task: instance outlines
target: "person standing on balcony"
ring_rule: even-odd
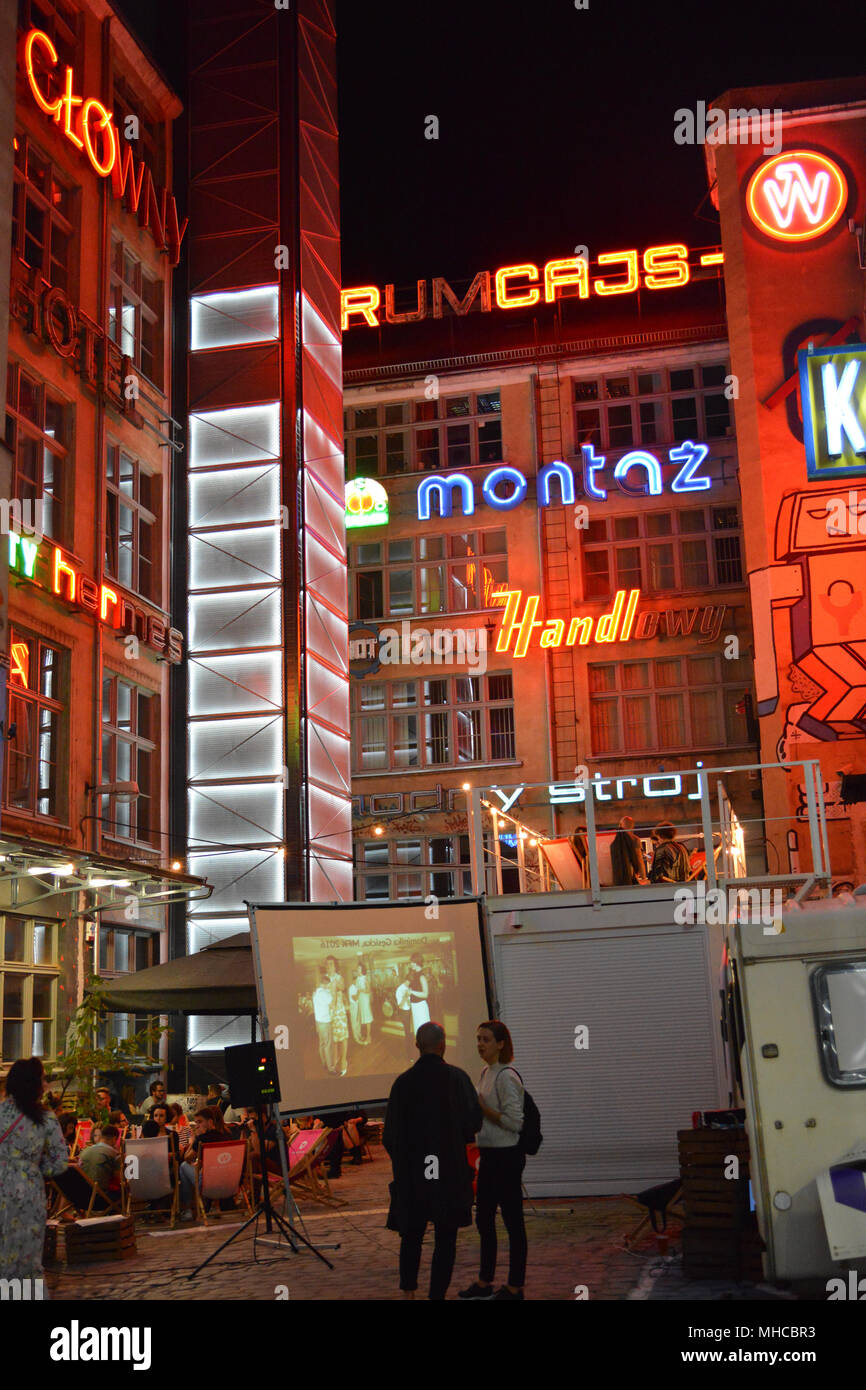
[[[634,832],[634,819],[628,815],[620,819],[618,830],[611,845],[611,859],[614,885],[621,886],[646,885],[649,881],[644,853],[639,839]]]

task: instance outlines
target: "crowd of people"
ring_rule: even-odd
[[[703,853],[699,851],[691,851],[677,836],[677,827],[664,821],[649,832],[653,850],[648,862],[643,842],[635,832],[635,823],[632,817],[623,815],[610,846],[612,881],[615,886],[627,886],[666,882],[686,882],[706,875]],[[588,849],[585,829],[578,827],[571,835],[571,843],[585,878],[588,878]]]
[[[430,1000],[436,988],[435,965],[425,964],[421,953],[414,953],[405,966],[376,970],[363,955],[353,966],[341,966],[332,954],[316,970],[315,986],[308,993],[299,995],[298,1005],[302,1018],[310,1020],[315,1029],[318,1058],[324,1072],[335,1077],[345,1077],[351,1062],[350,1047],[370,1047],[374,1022],[382,1023],[394,1018],[402,1024],[411,1055],[417,1029],[431,1018]]]

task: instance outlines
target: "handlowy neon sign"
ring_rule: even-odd
[[[475,509],[475,493],[472,479],[465,473],[456,472],[447,474],[430,474],[419,483],[417,491],[417,513],[420,521],[431,520],[433,497],[438,500],[440,517],[452,516],[455,492],[464,515],[472,515]],[[643,448],[624,454],[614,466],[613,481],[619,491],[629,497],[657,496],[662,494],[664,486],[662,465],[656,455]],[[679,468],[669,485],[673,493],[701,492],[711,488],[713,479],[699,471],[709,452],[708,445],[688,440],[668,450],[668,460]],[[486,475],[482,485],[482,495],[487,504],[499,510],[509,510],[520,504],[527,495],[527,479],[521,471],[509,465],[499,465]],[[557,481],[560,505],[574,504],[577,493],[573,467],[560,459],[545,466],[537,476],[537,498],[540,506],[554,505],[552,483]],[[582,445],[582,496],[604,501],[609,493],[596,479],[607,463],[606,456],[596,455],[592,445]],[[640,470],[638,483],[629,479],[635,469]]]
[[[73,70],[65,67],[63,93],[53,98],[47,96],[41,83],[45,73],[57,67],[60,58],[51,39],[44,31],[33,28],[22,39],[22,59],[31,91],[39,108],[58,125],[68,140],[85,155],[94,171],[102,177],[111,177],[114,196],[123,201],[130,212],[137,212],[140,225],[147,226],[160,249],[167,251],[172,265],[178,264],[180,246],[188,221],[180,225],[174,197],[165,189],[156,189],[149,169],[141,160],[137,168],[128,142],[121,155],[121,142],[111,112],[96,98],[75,95]]]
[[[785,151],[762,163],[750,178],[746,191],[746,206],[752,222],[763,232],[775,240],[786,242],[799,242],[817,238],[832,228],[842,216],[848,196],[847,182],[839,166],[825,155],[813,150]]]
[[[341,291],[341,324],[343,331],[357,325],[403,324],[416,323],[427,318],[442,319],[446,302],[453,316],[466,316],[476,303],[480,312],[490,312],[495,305],[505,310],[549,304],[565,297],[587,299],[592,295],[607,297],[635,293],[642,289],[655,291],[678,288],[688,285],[694,268],[703,270],[723,264],[723,254],[718,248],[691,251],[684,243],[655,245],[640,253],[638,249],[601,253],[595,263],[601,273],[591,279],[589,259],[575,256],[551,260],[541,266],[528,262],[478,272],[461,300],[443,277],[433,277],[429,297],[427,280],[417,280],[415,306],[408,311],[396,312],[394,284],[385,285],[384,314],[379,286],[371,285],[352,287]]]
[[[607,645],[629,641],[651,639],[661,632],[669,636],[687,636],[699,632],[705,644],[714,642],[719,637],[727,605],[706,605],[677,610],[647,610],[639,613],[640,589],[617,590],[610,610],[598,615],[573,616],[568,619],[542,619],[537,616],[541,595],[527,594],[522,612],[523,591],[519,589],[501,589],[491,595],[491,602],[505,604],[495,646],[497,652],[508,653],[514,640],[513,656],[518,659],[527,656],[532,636],[537,633],[539,647],[544,649],[602,644]]]
[[[181,662],[183,637],[181,632],[167,625],[164,619],[139,607],[119,589],[103,582],[97,583],[78,569],[74,561],[59,546],[9,531],[9,571],[49,591],[64,603],[92,614],[107,626],[134,637],[172,663]]]

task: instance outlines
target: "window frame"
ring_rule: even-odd
[[[156,850],[159,846],[162,816],[161,791],[161,763],[162,753],[159,739],[161,711],[160,696],[104,666],[102,674],[101,701],[101,775],[103,782],[136,781],[139,787],[139,797],[121,802],[114,794],[100,796],[99,822],[103,838]],[[121,728],[118,719],[118,699],[121,685],[130,689],[131,728]],[[150,727],[156,738],[141,734],[138,728],[140,713],[138,701],[142,698],[151,702]],[[117,776],[118,748],[120,744],[129,745],[132,773],[128,778]],[[138,774],[141,754],[150,755],[150,774],[147,788],[143,788]],[[142,827],[139,812],[141,802],[150,802],[150,822],[145,834],[140,833]],[[118,817],[118,809],[121,804],[129,808],[128,822]],[[106,686],[108,686],[108,717],[106,717]],[[130,833],[122,833],[126,823]],[[106,760],[106,740],[108,744],[108,756]]]
[[[156,390],[164,395],[165,377],[165,282],[153,274],[142,260],[121,237],[114,237],[112,241],[106,328],[107,337]],[[148,370],[144,363],[144,323],[152,326],[156,340],[152,351],[148,350],[153,371]],[[131,306],[133,313],[132,352],[128,351],[125,336],[129,331],[124,325],[124,309]],[[145,292],[145,282],[156,287],[155,297],[159,305],[158,312],[149,304]],[[132,264],[132,280],[126,279],[126,259]]]
[[[354,869],[355,901],[365,902],[406,901],[423,901],[431,893],[441,900],[472,895],[471,858],[468,832],[444,832],[424,832],[420,835],[371,838],[362,831],[354,841]],[[399,846],[407,846],[417,842],[419,846],[419,861],[400,864],[395,854]],[[449,863],[433,859],[433,844],[442,841],[450,841],[453,858]],[[367,880],[388,878],[388,894],[368,896],[366,890]],[[421,884],[417,893],[398,893],[399,878],[416,875]],[[385,852],[384,865],[368,866],[365,856],[368,849]],[[447,873],[451,882],[451,892],[444,893],[441,880]]]
[[[73,549],[71,515],[75,486],[75,412],[73,404],[18,360],[9,360],[7,373],[6,442],[12,454],[12,493],[21,503],[43,504],[40,527],[48,538],[66,549]],[[30,382],[39,401],[39,425],[28,419],[21,409],[22,381]],[[24,472],[21,460],[21,440],[35,442],[38,448],[37,477],[32,482]],[[47,408],[49,401],[63,413],[65,441],[60,441],[46,428],[48,419]],[[47,491],[45,484],[45,454],[49,454],[57,461],[56,468],[60,481],[59,490],[55,479]],[[46,524],[44,501],[47,496],[53,500],[50,528]]]
[[[149,478],[157,501],[161,500],[162,479],[160,474],[150,472],[142,462],[119,444],[109,439],[106,445],[105,475],[106,513],[104,571],[108,577],[157,606],[162,608],[161,537],[160,513],[151,511],[141,500],[142,474]],[[131,578],[128,582],[120,575],[122,544],[120,521],[122,506],[132,512]],[[120,470],[123,459],[132,465],[133,492],[125,492],[120,485]],[[148,558],[143,556],[141,537],[143,525],[149,527],[153,550]],[[142,558],[150,565],[150,583],[144,587],[141,583]],[[110,476],[110,457],[114,454],[114,480]]]
[[[7,1061],[2,1045],[6,1026],[5,997],[6,975],[23,979],[23,1008],[22,1017],[8,1020],[24,1024],[25,1049],[16,1055],[38,1055],[48,1062],[57,1057],[58,1033],[58,990],[60,975],[60,930],[66,924],[61,920],[48,918],[38,919],[19,915],[13,912],[3,912],[0,916],[0,1060]],[[7,925],[10,920],[23,924],[25,936],[24,961],[15,961],[7,958]],[[37,978],[48,981],[50,993],[49,1015],[34,1020],[34,983]],[[50,945],[49,960],[43,963],[34,962],[33,930],[37,925],[48,928]],[[36,1021],[47,1025],[47,1045],[40,1054],[33,1050],[33,1031]]]
[[[575,451],[579,453],[581,445],[592,443],[595,448],[604,452],[616,453],[639,449],[663,449],[686,440],[713,442],[732,438],[734,431],[733,412],[728,408],[726,428],[722,431],[708,429],[712,417],[707,408],[708,398],[724,394],[724,386],[704,385],[703,374],[723,366],[726,376],[730,369],[727,362],[717,360],[712,362],[693,362],[671,367],[647,365],[615,372],[597,372],[590,376],[572,376],[572,426],[574,431]],[[695,403],[695,424],[693,429],[678,430],[675,421],[675,403],[681,404],[693,399]],[[611,413],[626,410],[630,413],[630,442],[614,436],[612,430],[625,428],[611,423]],[[657,420],[645,439],[640,414],[641,405],[657,407]],[[696,383],[691,387],[675,387],[671,384],[673,374],[691,370]],[[658,375],[661,379],[660,389],[641,393],[637,378]],[[628,381],[628,393],[620,395],[606,395],[608,384],[617,380]],[[590,428],[587,421],[580,422],[581,412],[598,414],[597,428]],[[579,393],[595,387],[596,394],[579,399]]]
[[[461,471],[474,466],[495,466],[502,462],[502,431],[501,388],[488,391],[466,391],[442,396],[433,400],[413,398],[396,401],[346,405],[344,411],[344,446],[347,477],[365,476],[383,477],[442,470]],[[449,461],[449,429],[468,427],[468,457],[463,461]],[[400,433],[408,438],[408,450],[404,447],[406,466],[399,468],[388,467],[388,440]],[[468,400],[467,413],[448,414],[448,404]],[[387,424],[387,411],[402,408],[403,422]],[[376,449],[359,455],[358,443],[372,441],[375,436]],[[479,402],[481,398],[496,399],[498,408],[481,410]],[[482,431],[495,421],[500,425],[489,440],[482,438]],[[358,416],[375,411],[375,423],[357,424]],[[423,455],[436,447],[436,461]],[[435,435],[435,440],[422,442],[425,435]]]
[[[695,750],[749,747],[747,715],[737,715],[732,699],[751,689],[750,677],[725,681],[729,663],[717,652],[692,649],[660,657],[651,655],[618,661],[589,662],[587,666],[587,701],[591,758],[598,759],[616,757],[645,757],[654,753],[689,753]],[[646,699],[649,705],[648,735],[646,745],[641,747],[625,747],[626,705],[629,700]],[[715,715],[721,738],[709,742],[695,735],[697,716],[693,708],[692,697],[713,694],[716,702]],[[662,699],[677,695],[681,698],[683,742],[675,744],[663,741],[660,732],[665,719],[661,711]],[[600,748],[596,711],[611,705],[614,709],[612,748]],[[672,661],[683,662],[683,677],[674,684],[657,681],[658,668]],[[713,677],[691,682],[689,661],[698,659],[713,661]],[[603,689],[592,690],[592,673],[603,669],[614,672],[614,684]],[[626,669],[648,666],[649,678],[646,684],[626,685]],[[730,726],[735,718],[740,720],[741,739],[730,736]]]
[[[69,179],[62,167],[57,165],[24,130],[17,130],[14,138],[15,148],[12,208],[12,255],[41,276],[45,283],[60,289],[70,297],[74,295],[78,264],[78,207],[77,188]],[[44,219],[41,263],[27,257],[28,245],[34,239],[28,235],[28,206],[32,202]],[[51,193],[54,184],[62,189],[68,200],[68,216],[53,204]],[[44,167],[40,183],[30,175],[31,154]],[[67,245],[64,257],[55,254],[57,235],[67,238]],[[54,274],[55,262],[62,267],[62,275]]]
[[[28,680],[32,672],[37,672],[37,686],[16,684],[14,661],[10,667],[7,690],[8,707],[7,724],[17,726],[18,720],[14,713],[15,701],[28,702],[33,708],[33,728],[35,735],[32,747],[26,755],[14,750],[19,734],[9,741],[5,761],[3,785],[3,805],[7,814],[24,816],[37,820],[63,824],[67,808],[68,786],[67,766],[68,756],[70,670],[70,650],[13,622],[9,631],[10,654],[15,643],[35,644],[35,662],[31,651],[28,656]],[[56,717],[56,753],[50,765],[53,769],[53,785],[49,790],[53,803],[53,810],[39,811],[42,790],[40,782],[41,748],[41,715],[47,711]],[[30,762],[31,805],[23,806],[14,804],[11,799],[11,781],[15,757],[26,757]],[[45,648],[54,654],[57,685],[61,693],[57,697],[44,695],[41,690],[42,654]]]
[[[639,588],[647,595],[674,593],[701,593],[709,590],[741,588],[745,586],[742,521],[737,503],[706,502],[677,508],[647,510],[637,515],[614,512],[594,520],[593,526],[605,528],[605,539],[588,539],[588,532],[581,537],[581,562],[584,601],[604,601],[613,596],[618,588]],[[707,583],[686,583],[686,546],[702,539],[705,544],[707,563]],[[672,585],[655,587],[652,583],[652,549],[669,545],[673,552],[674,579]],[[636,549],[640,551],[640,582],[619,583],[617,579],[616,558],[619,553]],[[600,571],[590,577],[586,557],[599,555],[610,557],[607,567],[607,588],[592,593],[590,578],[597,579]],[[737,579],[722,578],[723,566],[734,564],[735,556],[720,557],[718,543],[726,539],[738,543],[740,573]],[[704,522],[702,530],[683,530],[680,525],[684,514],[703,510]],[[648,534],[653,519],[662,515],[671,517],[672,527],[668,534]],[[637,523],[637,534],[617,538],[615,532],[616,523]],[[737,526],[724,525],[717,522],[714,514],[732,510],[736,511]]]
[[[836,1039],[836,1032],[829,994],[829,977],[836,974],[849,973],[853,971],[861,972],[866,980],[866,959],[852,961],[825,961],[811,971],[810,982],[814,1013],[816,1036],[824,1078],[831,1086],[847,1090],[866,1088],[866,1067],[859,1069],[844,1069],[840,1067]]]
[[[461,607],[453,604],[456,571],[479,560],[482,572],[490,565],[504,565],[505,578],[490,577],[489,594],[494,592],[494,585],[507,587],[508,547],[507,531],[502,525],[451,533],[431,533],[418,536],[386,539],[380,542],[359,542],[352,546],[350,553],[350,620],[362,622],[379,621],[402,618],[431,618],[448,614],[454,615],[499,610],[501,606],[491,601],[478,603],[471,607]],[[441,569],[440,591],[445,605],[436,609],[419,607],[421,591],[421,572]],[[392,608],[392,576],[409,571],[412,575],[410,608]],[[375,590],[375,579],[379,577],[382,613],[366,612],[369,605],[362,601],[362,583]],[[389,559],[389,547],[402,540],[412,546],[411,559]],[[373,546],[379,546],[380,556],[378,562],[360,561],[359,555]],[[442,541],[442,556],[424,556],[423,551],[432,541]],[[493,550],[484,550],[484,539],[498,534],[502,536],[502,545]],[[457,554],[457,537],[467,537],[469,554]],[[484,600],[477,577],[474,581],[474,598]]]
[[[513,763],[516,759],[516,723],[514,717],[515,696],[512,672],[496,670],[477,675],[431,674],[410,680],[366,681],[351,690],[352,754],[354,776],[372,776],[390,772],[457,769],[493,763]],[[364,720],[384,720],[384,761],[377,767],[365,767],[362,760],[369,745],[364,742]],[[415,761],[398,760],[398,730],[402,719],[415,716],[416,722],[414,749]],[[478,737],[482,754],[475,758],[460,759],[461,733],[465,736],[467,729],[460,723],[471,716],[471,737]],[[465,700],[453,682],[474,678],[480,682],[478,699]],[[507,678],[511,681],[511,696],[491,698],[490,679]],[[445,687],[445,699],[425,702],[424,685],[442,681]],[[362,695],[380,684],[384,689],[384,704],[363,706]],[[429,748],[436,742],[444,742],[449,756],[447,760],[439,761],[428,757]],[[492,715],[501,710],[511,711],[511,727],[497,730]],[[494,756],[493,749],[496,738],[510,739],[511,753]],[[394,695],[398,686],[404,694],[412,687],[415,700],[395,702]],[[426,719],[435,719],[443,734],[425,732]]]

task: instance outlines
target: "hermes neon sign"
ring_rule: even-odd
[[[121,155],[120,139],[113,120],[113,114],[95,97],[75,96],[73,70],[66,66],[63,93],[52,99],[47,96],[40,85],[41,74],[57,67],[59,56],[49,36],[41,30],[31,29],[23,39],[23,62],[31,91],[39,108],[57,124],[70,142],[85,155],[95,172],[102,177],[111,177],[114,196],[123,201],[130,212],[137,212],[139,224],[148,227],[157,245],[168,253],[172,265],[178,264],[180,244],[187,226],[187,219],[180,226],[175,199],[164,189],[157,191],[150,171],[143,162],[139,163],[137,172],[129,143]]]
[[[653,246],[640,253],[637,248],[600,254],[596,263],[602,274],[591,279],[588,258],[573,256],[549,261],[541,267],[528,262],[478,272],[461,300],[443,277],[432,278],[429,299],[426,280],[417,280],[415,307],[402,313],[395,310],[395,285],[385,285],[384,318],[381,311],[382,299],[378,285],[364,285],[341,291],[341,324],[343,331],[362,323],[369,327],[420,322],[428,317],[442,319],[445,303],[456,316],[468,315],[476,301],[481,312],[491,312],[495,300],[496,307],[506,310],[553,303],[564,297],[586,299],[593,295],[604,297],[635,293],[642,289],[654,291],[683,287],[689,283],[693,267],[705,269],[723,264],[723,254],[718,250],[691,252],[682,242]]]
[[[472,515],[475,509],[475,494],[472,480],[467,474],[457,472],[444,475],[429,475],[419,483],[417,491],[417,513],[420,521],[431,520],[433,497],[438,500],[440,517],[452,516],[455,491],[464,515]],[[620,492],[629,497],[660,496],[664,487],[661,463],[656,455],[643,448],[623,455],[614,466],[613,481]],[[669,484],[673,493],[701,492],[711,488],[713,479],[699,471],[709,452],[708,445],[687,440],[667,451],[670,463],[678,465],[678,471]],[[488,505],[499,510],[511,510],[525,499],[528,488],[527,479],[521,471],[509,465],[500,465],[487,474],[482,484],[482,495]],[[556,459],[538,473],[537,494],[539,506],[553,505],[552,482],[557,480],[561,505],[573,505],[577,495],[573,468],[568,463]],[[592,444],[582,447],[582,495],[597,500],[606,500],[608,492],[596,479],[606,465],[606,456],[596,455]],[[639,483],[628,480],[634,469],[641,470]]]
[[[103,582],[99,584],[76,569],[73,563],[58,546],[51,544],[43,551],[40,543],[26,536],[9,531],[9,570],[47,590],[62,601],[97,616],[102,623],[135,637],[172,663],[181,662],[183,634],[165,623],[164,619],[137,606],[120,591]]]

